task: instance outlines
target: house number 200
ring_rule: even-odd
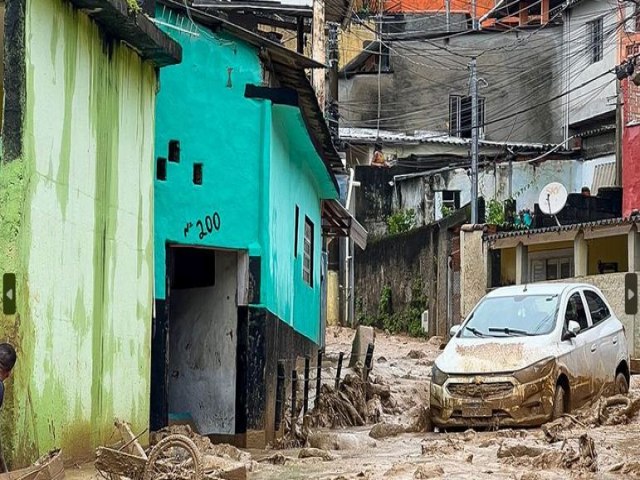
[[[197,220],[196,225],[200,230],[199,234],[199,238],[202,239],[213,232],[213,230],[218,231],[220,230],[220,225],[221,223],[219,214],[216,212],[211,216],[207,215],[204,220],[204,224],[202,220]]]

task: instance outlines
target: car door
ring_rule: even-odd
[[[624,337],[622,333],[622,324],[615,319],[605,301],[595,290],[585,289],[583,293],[589,311],[593,333],[589,335],[593,337],[596,359],[600,367],[598,372],[601,377],[601,383],[604,385],[611,385],[615,380],[615,373],[619,357],[620,343],[624,341]]]
[[[561,360],[567,370],[569,377],[570,387],[571,391],[572,407],[576,406],[584,402],[588,398],[593,387],[590,380],[591,375],[590,370],[588,353],[587,338],[585,335],[588,331],[589,326],[588,319],[580,291],[577,289],[569,293],[565,301],[564,308],[562,312],[564,323],[563,332],[567,331],[569,321],[577,321],[580,325],[581,329],[575,337],[565,340],[561,340],[560,345],[562,353]]]
[[[585,343],[588,381],[589,385],[587,399],[601,392],[606,382],[608,366],[605,358],[607,354],[606,342],[603,342],[602,333],[602,323],[596,324],[592,322],[591,314],[588,303],[585,296],[585,290],[581,290],[581,295],[585,313],[588,323],[588,328],[583,331],[583,335]],[[611,337],[608,341],[611,342]]]

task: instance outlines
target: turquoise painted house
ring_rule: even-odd
[[[152,359],[152,430],[175,420],[191,420],[199,432],[243,446],[263,445],[275,436],[283,408],[282,371],[288,379],[297,359],[314,354],[323,341],[322,314],[324,279],[323,243],[329,236],[345,236],[357,225],[340,205],[334,172],[343,168],[304,70],[324,66],[241,28],[214,17],[197,17],[195,23],[180,11],[160,4],[156,13],[164,31],[183,46],[183,64],[162,70],[156,116],[155,225],[155,308]]]

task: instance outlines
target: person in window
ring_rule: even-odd
[[[381,167],[386,167],[387,165],[384,155],[382,151],[382,145],[380,144],[376,144],[374,148],[374,152],[372,162],[372,166]]]
[[[582,186],[581,192],[582,196],[586,197],[590,197],[591,196],[591,192],[589,187],[585,186],[583,188]]]
[[[3,403],[5,390],[4,381],[9,378],[16,362],[17,356],[14,347],[7,343],[2,343],[0,346],[0,409]],[[5,473],[8,471],[6,465],[2,452],[1,443],[0,444],[0,473]]]

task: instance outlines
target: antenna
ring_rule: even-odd
[[[553,182],[545,186],[540,193],[538,203],[541,211],[548,215],[552,215],[556,221],[557,225],[561,226],[556,216],[565,206],[568,196],[566,188],[561,183]]]

